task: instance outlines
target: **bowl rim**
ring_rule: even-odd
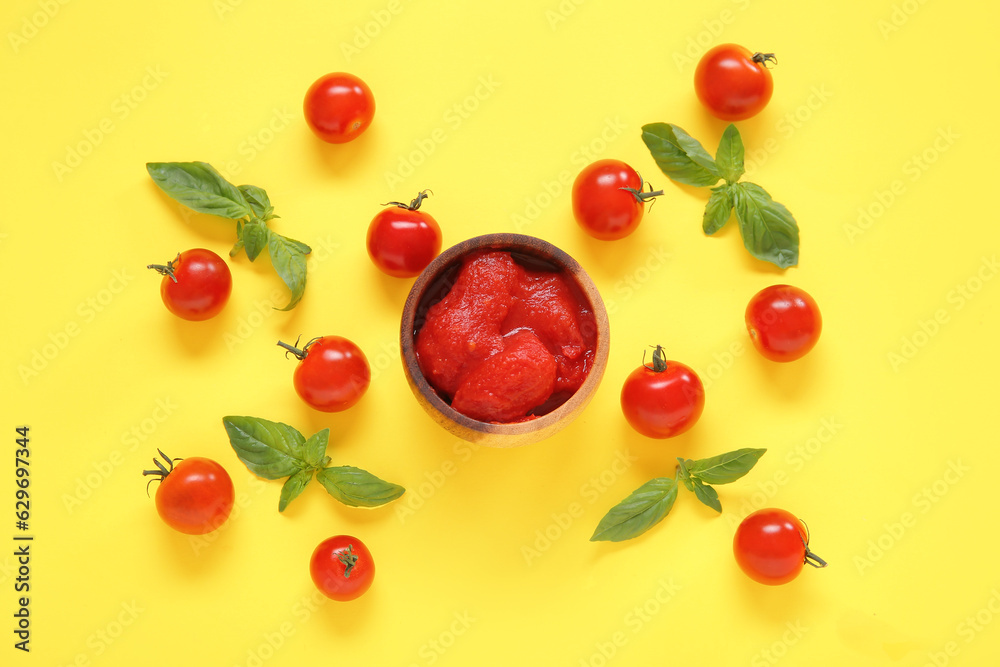
[[[609,325],[606,308],[597,288],[588,274],[574,258],[553,244],[537,237],[514,233],[491,233],[470,238],[455,244],[438,255],[417,277],[408,294],[404,305],[400,328],[401,356],[405,373],[413,388],[446,420],[468,431],[492,435],[525,436],[549,429],[554,433],[561,421],[583,409],[597,389],[606,368],[609,354]],[[504,423],[483,422],[460,413],[443,400],[420,370],[416,360],[414,331],[417,311],[425,291],[438,277],[470,252],[489,249],[513,251],[531,255],[555,264],[560,270],[570,274],[590,306],[596,320],[597,334],[594,363],[583,383],[563,404],[545,415],[524,422]]]

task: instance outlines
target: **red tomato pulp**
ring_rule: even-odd
[[[431,385],[459,412],[479,421],[508,423],[530,419],[548,413],[563,403],[581,386],[593,364],[596,351],[596,320],[584,296],[566,275],[538,259],[525,258],[502,251],[484,251],[465,256],[458,270],[445,278],[451,289],[427,309],[423,324],[416,336],[416,354],[420,369]]]

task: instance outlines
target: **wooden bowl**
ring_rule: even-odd
[[[449,432],[465,440],[489,447],[515,447],[537,442],[554,434],[569,424],[587,405],[598,387],[607,366],[609,347],[609,325],[605,307],[597,289],[588,275],[572,257],[546,241],[530,236],[507,233],[498,233],[471,238],[444,251],[418,276],[405,302],[401,323],[400,338],[403,367],[408,383],[419,403],[434,420]],[[451,287],[446,281],[453,277],[463,257],[470,252],[487,249],[508,251],[555,267],[573,280],[588,303],[594,315],[597,328],[594,363],[581,387],[564,403],[550,412],[531,420],[514,423],[493,423],[478,421],[454,410],[429,383],[421,371],[415,353],[415,336],[422,323],[417,321],[433,302]]]

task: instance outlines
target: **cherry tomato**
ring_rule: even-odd
[[[584,167],[573,184],[572,197],[574,215],[581,228],[593,237],[603,240],[620,239],[630,234],[637,228],[643,216],[645,202],[664,193],[660,191],[644,190],[644,182],[634,169],[622,161],[611,159],[603,159]]]
[[[346,535],[338,535],[329,538],[319,544],[313,552],[310,563],[310,574],[317,588],[330,599],[341,601],[353,600],[365,593],[371,586],[376,571],[370,550],[357,538]]]
[[[655,346],[652,365],[644,364],[632,372],[625,380],[620,397],[623,413],[629,424],[638,432],[651,438],[669,438],[685,432],[695,424],[703,411],[705,399],[704,389],[699,377],[691,368],[678,362],[666,360],[661,346]]]
[[[372,121],[375,109],[375,102],[370,88],[360,78],[348,73],[337,72],[325,75],[314,82],[307,92],[304,101],[304,113],[307,124],[317,137],[326,142],[337,144],[349,142],[365,131]]]
[[[378,268],[390,276],[405,278],[417,276],[440,253],[442,242],[441,230],[434,218],[424,211],[418,210],[423,199],[427,197],[426,192],[421,192],[409,204],[391,202],[372,219],[367,234],[367,248],[369,256]]]
[[[176,258],[165,265],[151,265],[147,267],[155,270],[163,275],[160,292],[162,300],[170,312],[186,320],[199,321],[210,319],[219,313],[227,303],[232,289],[232,279],[228,265],[219,255],[207,249],[197,248],[179,253]]]
[[[809,536],[805,525],[791,513],[780,509],[761,509],[747,516],[737,529],[733,545],[735,558],[741,569],[752,579],[760,583],[770,585],[780,585],[795,579],[807,562],[815,567],[824,567],[828,564],[808,549]]]
[[[234,504],[234,486],[226,470],[218,463],[208,458],[196,457],[173,460],[158,450],[164,462],[154,459],[156,469],[143,471],[144,476],[153,476],[160,481],[155,498],[156,508],[163,521],[172,528],[185,534],[198,535],[209,533],[221,527],[229,516]]]
[[[311,340],[300,349],[282,342],[277,343],[300,360],[293,377],[296,392],[310,406],[323,412],[337,412],[345,410],[356,404],[365,393],[370,383],[370,370],[366,357],[358,346],[348,339],[338,336],[326,336]]]
[[[746,309],[745,320],[748,331],[755,347],[767,359],[780,362],[792,361],[800,358],[812,349],[818,341],[822,327],[822,318],[816,303],[810,295],[798,288],[787,285],[773,285],[762,290],[752,297]]]
[[[712,48],[703,55],[695,71],[695,88],[698,98],[711,114],[723,120],[735,121],[749,118],[760,112],[770,100],[773,90],[772,75],[766,64],[777,61],[774,54],[752,53],[744,47],[734,44],[723,44]]]

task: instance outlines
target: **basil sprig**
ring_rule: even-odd
[[[756,258],[770,262],[783,269],[798,264],[799,236],[797,223],[786,207],[772,199],[765,189],[753,183],[739,180],[745,172],[744,165],[745,151],[741,136],[735,125],[731,124],[724,131],[714,159],[705,150],[700,143],[675,124],[653,123],[642,126],[642,138],[662,172],[676,182],[697,187],[711,187],[711,193],[703,217],[703,229],[706,235],[714,234],[725,225],[734,209],[746,249]]]
[[[296,429],[286,424],[252,417],[228,416],[222,420],[235,453],[251,472],[265,479],[286,479],[281,491],[278,510],[282,511],[301,493],[315,476],[330,495],[346,505],[357,507],[377,507],[400,497],[406,491],[403,487],[383,480],[362,469],[350,466],[329,466],[330,457],[325,454],[329,437],[329,429],[323,429],[307,439]]]
[[[601,519],[590,541],[623,541],[639,536],[661,521],[671,510],[678,494],[679,482],[694,493],[701,502],[720,513],[722,510],[717,491],[710,485],[732,483],[749,472],[767,449],[745,448],[705,459],[693,460],[679,458],[675,476],[655,478],[645,483],[614,507]]]
[[[213,215],[236,221],[237,240],[229,255],[234,256],[243,248],[250,261],[254,261],[263,249],[267,247],[273,267],[291,292],[290,302],[282,309],[286,311],[295,307],[303,295],[306,283],[306,265],[305,256],[312,251],[308,245],[283,236],[268,228],[267,222],[277,217],[266,192],[261,188],[251,185],[234,186],[209,164],[204,162],[168,162],[164,163],[147,163],[146,169],[158,187],[175,200],[197,212]]]

